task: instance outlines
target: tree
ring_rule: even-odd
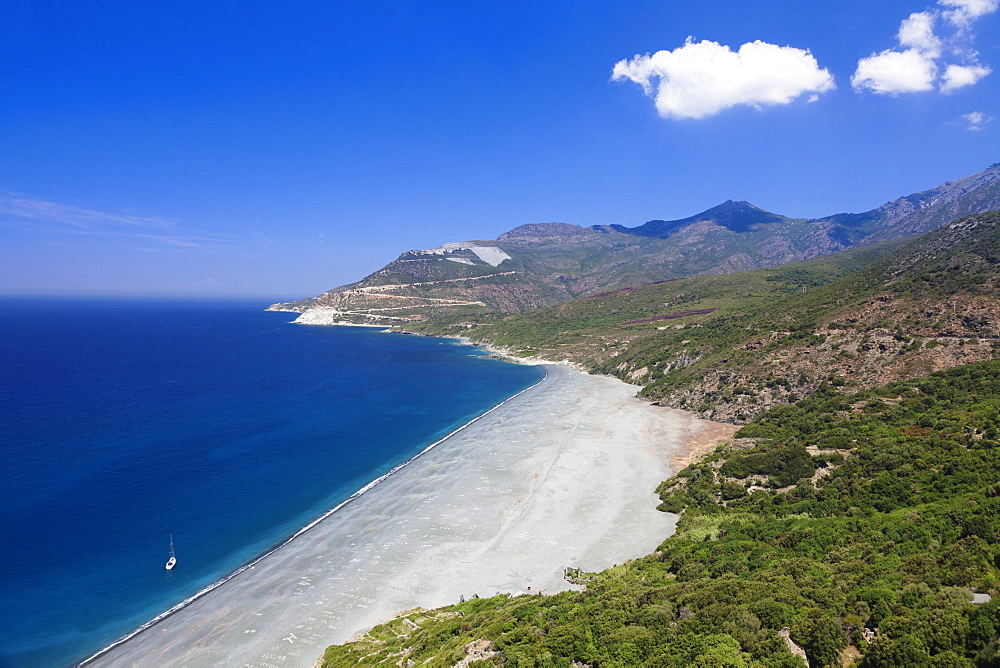
[[[805,650],[811,667],[818,668],[824,666],[839,665],[839,655],[841,650],[848,646],[846,634],[837,619],[824,613],[818,609],[812,609],[807,615],[792,626],[791,633],[792,639]]]

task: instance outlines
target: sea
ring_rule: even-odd
[[[448,339],[392,334],[373,328],[294,325],[294,314],[264,311],[266,300],[203,301],[0,297],[0,667],[65,666],[78,662],[271,549],[361,489],[465,423],[541,379],[542,370],[491,359],[482,350]],[[172,537],[178,566],[166,571]]]

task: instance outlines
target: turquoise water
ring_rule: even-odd
[[[0,304],[0,426],[5,458],[0,497],[0,534],[3,538],[0,584],[0,666],[64,666],[85,657],[249,561],[431,443],[541,378],[540,369],[502,363],[449,340],[386,334],[373,329],[290,325],[294,314],[262,312],[262,303],[4,299]],[[163,568],[173,533],[179,565],[170,573]]]

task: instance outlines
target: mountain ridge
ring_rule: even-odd
[[[430,322],[415,328],[430,333],[465,336],[473,342],[524,357],[569,361],[588,370],[643,385],[641,396],[662,405],[694,411],[707,420],[742,423],[766,409],[811,395],[827,383],[862,389],[1000,356],[1000,211],[969,216],[920,236],[865,246],[801,262],[731,275],[707,275],[645,285],[581,299],[529,313],[485,316],[478,320]]]
[[[272,305],[269,310],[300,311],[323,309],[321,321],[392,325],[419,322],[437,317],[490,312],[524,312],[623,288],[700,274],[725,274],[778,265],[929,231],[964,215],[1000,208],[1000,162],[981,172],[888,202],[867,212],[838,214],[816,219],[795,219],[765,210],[744,201],[728,201],[687,218],[672,221],[652,220],[632,228],[616,225],[579,226],[567,223],[530,223],[513,228],[496,239],[447,243],[435,249],[407,251],[384,267],[353,283],[304,300]]]
[[[756,225],[797,220],[803,221],[807,219],[794,219],[762,209],[746,201],[727,200],[726,202],[689,217],[672,221],[652,220],[633,228],[629,228],[619,225],[611,225],[606,227],[622,233],[645,237],[666,238],[691,224],[704,221],[711,221],[734,232],[741,233],[747,232]],[[593,226],[594,230],[605,226]]]

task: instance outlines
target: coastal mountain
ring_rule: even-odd
[[[1000,357],[1000,211],[966,217],[935,230],[853,274],[811,290],[792,295],[727,321],[727,328],[743,323],[739,338],[719,347],[670,379],[663,377],[648,384],[643,394],[666,405],[693,407],[720,420],[744,422],[768,407],[810,395],[826,383],[857,389],[870,388],[887,382],[916,379],[933,372]],[[626,361],[611,359],[609,365],[630,367]]]
[[[695,411],[705,418],[742,424],[772,406],[794,402],[831,383],[854,391],[1000,356],[1000,211],[967,217],[921,236],[870,245],[802,262],[736,274],[699,276],[623,289],[524,314],[494,315],[471,319],[439,319],[410,329],[465,337],[521,356],[570,361],[587,369],[644,385],[641,395],[663,405]]]
[[[965,178],[947,182],[935,188],[897,199],[873,210],[862,214],[840,214],[819,220],[818,222],[833,225],[835,229],[842,230],[855,244],[866,244],[930,231],[967,215],[998,209],[1000,196],[1000,162],[983,171]]]
[[[433,249],[407,251],[392,262],[359,281],[304,300],[274,305],[270,309],[303,313],[303,321],[402,324],[488,312],[513,313],[529,311],[619,289],[700,274],[728,274],[812,258],[863,245],[905,237],[931,230],[964,215],[1000,208],[1000,162],[975,175],[898,199],[865,213],[835,215],[813,220],[789,218],[745,203],[730,201],[678,221],[653,220],[632,228],[616,225],[579,226],[563,223],[527,224],[515,228],[495,239],[448,243]]]

